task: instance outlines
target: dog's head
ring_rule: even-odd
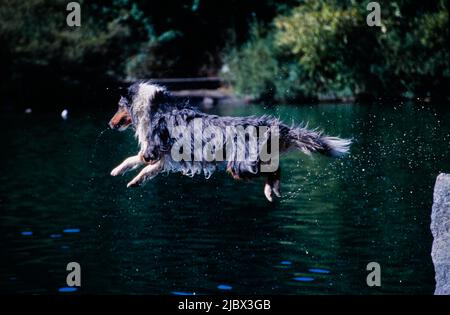
[[[132,116],[132,106],[134,97],[136,96],[139,90],[139,84],[133,84],[125,90],[125,93],[121,93],[120,99],[118,103],[118,108],[116,112],[109,122],[110,129],[116,129],[120,131],[124,131],[131,125],[133,121]]]
[[[125,94],[120,97],[117,111],[111,119],[109,125],[111,129],[116,129],[120,131],[126,130],[131,125],[140,118],[139,116],[150,111],[150,107],[151,107],[161,101],[167,94],[165,88],[159,86],[148,82],[139,82],[133,84],[127,89]]]
[[[119,101],[117,111],[114,115],[109,122],[109,125],[111,129],[116,129],[120,131],[126,130],[132,123],[131,108],[130,109],[131,103],[126,97],[122,96],[121,97]]]

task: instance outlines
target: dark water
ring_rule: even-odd
[[[103,131],[112,112],[71,113],[69,120],[63,122],[58,114],[2,114],[1,134],[3,138],[0,180],[1,238],[0,291],[4,293],[58,293],[58,289],[66,286],[66,265],[72,261],[79,262],[82,270],[82,285],[77,293],[123,293],[146,294],[206,293],[327,294],[433,293],[434,275],[430,257],[431,239],[429,228],[434,179],[440,171],[449,171],[450,113],[436,104],[340,105],[292,106],[265,108],[259,105],[214,109],[221,114],[236,115],[271,113],[289,122],[309,121],[311,127],[321,127],[329,134],[355,138],[350,157],[335,161],[318,155],[313,159],[293,152],[282,159],[284,197],[271,205],[262,194],[263,182],[234,182],[228,175],[216,173],[211,179],[189,178],[176,174],[159,176],[142,188],[127,189],[126,184],[133,174],[117,178],[109,177],[110,170],[137,149],[131,132]],[[379,289],[366,286],[366,265],[373,260],[381,265],[382,285]]]

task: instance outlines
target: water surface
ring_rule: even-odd
[[[355,142],[347,159],[334,160],[319,156],[312,158],[292,152],[281,159],[283,199],[270,204],[264,197],[262,179],[251,182],[235,181],[223,173],[215,173],[209,181],[199,177],[193,179],[176,174],[159,176],[141,188],[127,189],[126,184],[135,173],[116,178],[109,176],[109,171],[125,158],[138,150],[131,132],[103,131],[114,110],[106,111],[71,112],[68,121],[61,120],[58,113],[2,114],[1,132],[4,138],[0,178],[1,236],[0,293],[77,294],[82,293],[179,294],[206,294],[210,293],[263,294],[432,294],[434,287],[434,275],[430,255],[432,238],[429,230],[433,183],[439,172],[449,171],[450,113],[438,104],[356,105],[351,104],[265,107],[256,105],[215,108],[212,112],[226,115],[273,114],[289,122],[308,121],[311,127],[320,127],[330,134],[353,138]],[[72,261],[80,262],[82,270],[82,286],[76,291],[66,290],[66,265]],[[373,261],[380,263],[382,270],[382,287],[370,289],[366,284],[366,265]]]

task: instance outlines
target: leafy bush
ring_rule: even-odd
[[[304,5],[294,8],[289,15],[275,18],[275,35],[276,45],[300,65],[305,73],[304,79],[318,92],[326,92],[331,91],[343,93],[347,89],[357,90],[357,82],[352,64],[356,60],[348,60],[347,53],[350,43],[348,42],[362,20],[355,8],[347,9],[341,9],[325,5],[318,6],[315,2],[309,1]]]
[[[393,31],[382,34],[379,38],[380,50],[384,53],[382,57],[384,65],[384,71],[393,80],[384,80],[384,88],[396,88],[406,93],[420,95],[441,94],[446,90],[445,86],[448,86],[450,77],[449,50],[448,15],[442,4],[442,9],[436,12],[426,13],[403,22],[400,17],[397,19],[391,20],[387,27]]]
[[[330,1],[306,0],[286,14],[279,15],[275,18],[272,26],[265,33],[261,30],[253,34],[246,44],[228,53],[224,59],[229,68],[228,78],[233,81],[235,89],[240,93],[260,97],[265,95],[264,89],[271,88],[270,95],[281,100],[318,96],[325,94],[339,97],[362,94],[369,94],[373,96],[416,95],[420,96],[442,94],[449,82],[448,23],[447,3],[443,1],[430,5],[415,1],[396,1],[382,7],[382,27],[368,27],[366,23],[366,5],[368,1]]]
[[[366,93],[378,96],[388,96],[403,93],[407,95],[436,95],[448,93],[449,75],[448,1],[398,0],[382,3],[382,27],[368,27],[365,20],[367,0],[289,0],[285,1],[261,0],[256,7],[254,0],[165,0],[155,5],[152,1],[138,0],[110,0],[94,1],[80,0],[82,8],[82,27],[69,28],[66,24],[66,0],[2,0],[0,6],[0,64],[4,80],[0,84],[0,92],[15,84],[17,91],[25,79],[38,83],[48,80],[89,82],[98,79],[112,79],[182,76],[216,75],[223,62],[225,71],[221,75],[231,82],[239,93],[257,98],[273,98],[283,100],[314,97],[323,94],[338,96]],[[230,32],[235,34],[235,39],[231,44],[225,45]],[[259,20],[258,24],[249,21]]]
[[[226,54],[224,58],[225,66],[222,70],[222,75],[225,80],[232,82],[238,93],[255,98],[259,98],[263,96],[267,97],[274,92],[273,80],[278,76],[278,63],[273,45],[273,41],[271,37],[264,37],[260,35],[261,27],[254,23],[251,32],[251,39],[240,48],[232,48]]]

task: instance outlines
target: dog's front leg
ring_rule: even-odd
[[[138,155],[130,157],[124,160],[122,163],[112,170],[110,174],[113,176],[116,176],[124,173],[134,169],[143,164],[145,163],[143,161],[140,153]]]
[[[127,184],[127,187],[135,187],[140,185],[141,184],[145,181],[154,177],[159,174],[162,170],[164,165],[164,160],[162,159],[160,160],[159,160],[153,164],[148,165],[142,169],[140,173],[131,181]]]

